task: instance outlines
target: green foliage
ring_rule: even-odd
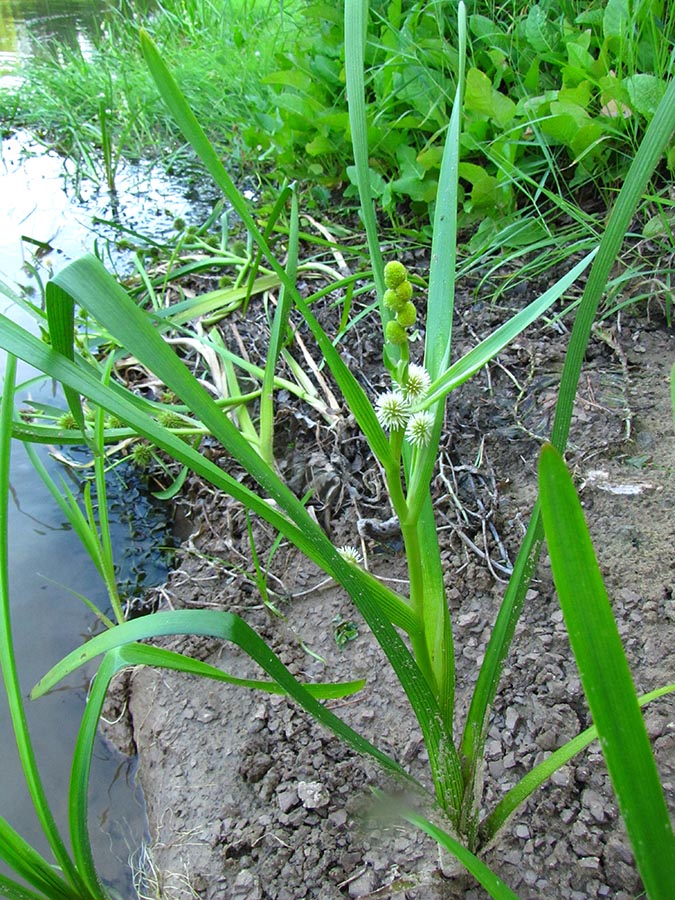
[[[54,135],[61,150],[80,159],[82,173],[113,186],[120,156],[154,156],[170,147],[186,165],[176,127],[158,103],[137,47],[138,19],[150,29],[210,139],[230,158],[264,170],[269,162],[284,177],[330,188],[347,185],[346,196],[356,196],[355,170],[350,164],[352,132],[347,106],[343,24],[339,6],[319,0],[296,0],[290,3],[163,0],[145,22],[129,5],[108,19],[101,41],[90,59],[62,49],[32,62],[17,96],[0,92],[0,114],[7,123],[30,124]],[[625,172],[671,74],[675,32],[675,11],[663,0],[606,0],[589,5],[581,0],[541,0],[527,6],[470,4],[468,19],[469,54],[460,159],[461,224],[488,219],[502,223],[536,200],[543,184],[554,182],[556,190],[568,194],[589,183],[609,197]],[[364,53],[369,73],[366,97],[370,187],[379,207],[396,222],[402,199],[424,219],[436,197],[444,140],[457,83],[459,56],[453,4],[404,3],[373,1]],[[668,165],[675,168],[675,148],[667,152]]]
[[[675,33],[675,17],[663,3],[629,4],[627,0],[610,0],[589,10],[585,4],[542,0],[521,13],[504,6],[487,12],[480,6],[468,19],[471,58],[466,80],[460,163],[460,195],[465,222],[510,214],[532,178],[542,177],[553,157],[563,183],[573,189],[591,179],[608,189],[621,177],[665,90]],[[459,56],[452,3],[440,8],[420,1],[409,4],[374,4],[365,57],[369,70],[366,100],[371,191],[384,211],[393,215],[402,198],[421,212],[435,200],[444,139],[456,85]],[[283,65],[264,80],[275,87],[276,115],[257,121],[268,127],[267,143],[283,164],[298,168],[308,156],[311,176],[331,182],[342,178],[342,165],[349,152],[350,133],[344,111],[344,76],[340,61],[341,36],[338,16],[323,3],[308,10],[309,26],[300,43],[277,57]],[[356,172],[347,167],[352,182]]]

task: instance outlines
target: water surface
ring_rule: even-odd
[[[56,46],[89,54],[100,31],[105,15],[113,7],[104,0],[0,0],[0,71],[11,71],[21,59],[44,52],[50,52]]]
[[[197,208],[188,187],[146,166],[124,166],[120,171],[115,202],[97,185],[84,183],[75,194],[67,163],[52,152],[46,152],[23,132],[1,142],[0,159],[0,278],[14,290],[26,291],[35,304],[41,302],[40,284],[75,256],[105,243],[92,225],[97,218],[118,219],[160,241],[171,235],[175,216],[193,223],[202,222],[209,204]],[[9,512],[10,548],[10,584],[14,635],[24,696],[49,667],[85,640],[99,625],[75,594],[83,594],[104,611],[109,603],[100,577],[29,462],[21,445],[16,445],[12,455],[11,479],[13,492]],[[133,781],[133,762],[120,756],[100,741],[97,746],[92,775],[90,831],[101,875],[126,897],[134,896],[126,859],[144,840],[145,819],[142,801]],[[70,760],[92,670],[79,673],[51,695],[28,704],[29,721],[36,752],[59,826],[65,829],[67,818],[66,802]],[[0,812],[37,850],[46,850],[23,780],[14,744],[4,692],[0,691]],[[161,569],[155,570],[143,541],[159,540],[149,511],[137,518],[118,516],[113,537],[117,560],[125,560],[147,585],[164,580]],[[66,406],[49,382],[28,387],[21,395]],[[0,311],[29,327],[35,327],[29,316],[0,293]],[[75,491],[72,476],[41,447],[39,453],[55,478],[64,477]],[[117,485],[119,510],[129,509],[129,485],[123,481]],[[35,374],[22,364],[19,379],[25,381]],[[143,505],[134,484],[137,505]],[[4,369],[4,359],[0,358],[0,377]]]

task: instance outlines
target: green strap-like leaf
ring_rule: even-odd
[[[381,765],[418,789],[419,785],[399,764],[356,733],[311,695],[290,673],[264,641],[240,618],[234,614],[211,610],[180,610],[156,614],[126,623],[100,635],[61,661],[35,688],[43,691],[94,654],[105,652],[90,694],[78,737],[74,755],[69,796],[70,802],[71,837],[75,858],[91,891],[97,885],[97,879],[89,843],[87,825],[87,797],[92,754],[100,714],[110,680],[117,671],[131,665],[163,665],[168,662],[170,668],[178,668],[177,654],[159,653],[157,649],[137,644],[137,640],[151,636],[182,634],[193,634],[213,636],[236,644],[261,666],[278,684],[318,721],[352,746],[357,752],[371,756]],[[183,660],[179,663],[187,671],[198,671],[193,662]]]
[[[629,228],[631,219],[647,184],[675,128],[675,80],[670,84],[654,119],[649,126],[611,213],[587,282],[575,321],[564,365],[552,436],[555,446],[562,452],[566,444],[581,367],[593,322],[604,291],[608,275],[619,253],[620,246]],[[487,730],[489,712],[496,693],[503,665],[521,612],[528,586],[540,552],[543,534],[538,502],[535,507],[487,648],[469,709],[461,745],[461,754],[470,792],[474,794],[473,783],[478,777]]]
[[[72,360],[74,356],[74,333],[73,300],[51,281],[45,287],[45,303],[50,336],[53,348]],[[64,387],[64,393],[70,410],[80,431],[85,437],[85,424],[84,415],[79,395],[69,387]]]
[[[12,636],[10,605],[8,541],[8,500],[10,493],[11,424],[14,411],[14,391],[16,368],[16,358],[10,354],[7,359],[0,411],[0,670],[4,682],[14,735],[27,787],[39,821],[53,854],[75,893],[83,887],[83,883],[64,845],[46,796],[34,752],[27,721],[23,694],[19,680]],[[39,868],[36,861],[35,870],[40,879],[46,877],[45,867]],[[66,895],[69,889],[64,881],[63,891]]]
[[[266,494],[276,502],[286,515],[275,513],[252,492],[247,492],[248,506],[270,521],[312,559],[344,586],[360,610],[395,670],[410,700],[430,749],[430,760],[433,770],[445,773],[440,780],[444,805],[457,807],[461,793],[459,762],[455,748],[450,741],[431,686],[390,622],[402,626],[413,636],[419,632],[419,622],[408,604],[363,570],[344,561],[333,545],[302,504],[263,460],[256,454],[214,401],[154,329],[148,319],[94,257],[87,257],[64,268],[57,276],[61,285],[132,353],[163,381],[255,479]],[[171,452],[181,462],[187,462],[187,451],[183,445],[177,455],[174,448],[183,443],[171,436]],[[200,454],[192,453],[190,463],[197,473],[206,470]],[[233,479],[228,479],[229,493],[241,498],[245,490]],[[217,466],[207,466],[210,473],[217,473],[217,483],[223,481],[223,475]],[[167,436],[163,432],[160,440],[149,438],[167,448]],[[147,434],[147,422],[143,419],[141,430]],[[109,399],[101,404],[112,411]]]
[[[82,665],[110,649],[127,644],[132,640],[142,640],[166,634],[167,623],[163,614],[156,614],[161,617],[158,621],[155,616],[145,616],[133,621],[133,628],[128,628],[132,624],[127,622],[121,632],[111,633],[116,629],[109,629],[63,659],[38,682],[30,694],[34,699],[41,696],[50,690],[60,681]],[[136,654],[142,665],[153,665],[213,679],[225,683],[269,693],[282,694],[287,693],[277,682],[235,677],[215,667],[177,652],[151,646],[145,647],[139,644]],[[304,689],[313,697],[320,700],[342,698],[358,692],[365,686],[365,680],[346,682],[303,684]],[[135,638],[129,637],[130,633],[136,634]]]
[[[103,653],[124,648],[123,665],[146,664],[148,659],[142,646],[135,650],[132,645],[140,640],[167,635],[185,634],[217,637],[237,644],[253,659],[291,696],[295,699],[319,721],[340,735],[358,750],[375,758],[384,766],[409,780],[409,776],[401,766],[350,729],[320,703],[287,670],[268,646],[244,620],[234,614],[216,610],[178,610],[169,612],[162,612],[130,621],[100,634],[65,657],[36,684],[31,695],[36,698],[51,689],[63,678],[83,664]],[[172,656],[153,654],[154,661],[165,659],[173,669],[177,660]],[[196,671],[193,661],[187,661],[184,668]]]
[[[554,579],[579,672],[623,819],[633,848],[637,864],[650,900],[671,900],[675,895],[675,837],[628,665],[580,504],[570,476],[559,453],[550,444],[542,449],[539,466],[541,509]]]
[[[283,267],[276,258],[250,212],[245,199],[237,189],[195,117],[153,42],[145,32],[141,32],[141,46],[147,65],[161,95],[183,133],[240,218],[283,285],[289,290],[297,307],[307,323],[348,404],[350,411],[354,416],[375,454],[383,464],[390,456],[389,443],[361,386],[335,349],[296,287],[289,279]]]
[[[587,268],[597,254],[597,248],[587,255],[540,296],[506,322],[447,369],[442,376],[433,383],[421,406],[425,407],[441,399],[466,381],[496,356],[530,325],[538,319],[559,299],[565,294]]]
[[[349,119],[357,185],[361,210],[377,294],[382,321],[386,323],[392,315],[382,303],[385,290],[382,257],[379,242],[377,223],[370,183],[370,175],[365,94],[365,78],[364,65],[368,23],[368,0],[345,0],[344,24],[345,70]],[[392,358],[395,363],[398,355],[391,346]]]
[[[0,858],[12,872],[42,892],[52,900],[75,900],[80,895],[59,877],[56,870],[21,837],[4,819],[0,816]],[[0,879],[0,896],[13,896],[3,893],[3,883]],[[38,896],[32,892],[27,892],[27,896],[32,898]],[[9,885],[15,885],[10,880]]]
[[[531,794],[540,787],[557,771],[598,737],[596,726],[591,726],[556,750],[526,774],[503,798],[491,813],[485,818],[480,827],[481,840],[479,846],[487,846],[504,826],[509,819]],[[638,701],[641,708],[652,701],[675,691],[675,683],[654,690],[640,697]]]
[[[46,900],[44,894],[38,894],[31,890],[15,882],[4,875],[0,874],[0,895],[8,900]],[[47,900],[53,900],[50,895]],[[72,896],[69,900],[75,900]]]
[[[135,431],[201,476],[255,512],[296,545],[302,552],[333,576],[325,551],[334,554],[336,565],[347,566],[312,519],[307,531],[299,527],[273,504],[267,502],[161,425],[147,414],[147,405],[143,400],[116,384],[102,385],[97,371],[78,361],[72,362],[59,355],[37,338],[6,317],[0,315],[0,346],[62,383],[71,385],[95,404],[102,406],[115,416],[129,423]],[[363,596],[366,603],[376,603],[383,613],[396,625],[411,634],[417,626],[412,610],[404,600],[364,570],[349,571],[348,574],[358,581],[358,586],[351,589],[359,596]]]
[[[402,818],[426,833],[451,854],[466,868],[495,900],[519,900],[516,894],[501,881],[487,865],[449,834],[433,824],[419,814],[412,812],[401,812]]]

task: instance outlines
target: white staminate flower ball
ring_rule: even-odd
[[[408,368],[407,378],[403,389],[404,395],[412,404],[421,400],[426,396],[429,389],[431,381],[429,374],[425,368],[415,364],[411,364]]]
[[[362,557],[359,551],[353,546],[346,545],[336,549],[338,553],[345,561],[353,564],[358,565],[362,562]]]
[[[397,430],[405,427],[410,414],[409,409],[409,402],[401,391],[390,391],[380,396],[376,402],[376,411],[377,417],[382,427],[386,430]]]
[[[433,426],[433,415],[428,411],[421,411],[411,416],[407,424],[405,436],[410,443],[416,447],[423,447],[428,445],[431,437]]]

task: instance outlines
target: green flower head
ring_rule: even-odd
[[[396,320],[401,327],[405,328],[409,328],[415,323],[417,315],[416,308],[412,302],[407,302],[400,311],[396,314]]]
[[[407,340],[407,335],[404,327],[398,322],[398,321],[392,320],[386,324],[385,335],[386,339],[391,343],[397,345],[403,345]]]
[[[407,281],[407,271],[404,265],[398,261],[390,261],[385,265],[384,272],[384,278],[386,287],[390,289],[395,289],[404,282]]]
[[[390,289],[386,289],[383,300],[385,306],[394,312],[398,312],[405,304],[405,301],[400,299],[398,290]]]
[[[397,296],[399,303],[403,304],[411,299],[413,292],[412,284],[406,280],[397,286],[394,290]]]

